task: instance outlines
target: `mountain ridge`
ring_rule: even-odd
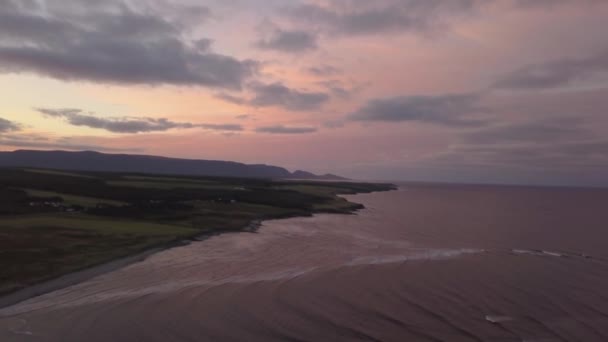
[[[293,173],[282,167],[263,164],[248,164],[231,161],[192,159],[177,158],[161,156],[130,154],[110,154],[94,151],[69,151],[57,150],[53,151],[31,150],[14,150],[16,151],[0,152],[0,167],[26,167],[81,171],[150,173],[199,176],[237,177],[244,178],[301,179],[320,180],[346,180],[346,178],[328,174],[324,175],[318,175],[308,172],[299,170]]]

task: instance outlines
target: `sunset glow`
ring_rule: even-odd
[[[607,1],[561,0],[455,0],[437,1],[415,0],[297,0],[281,1],[243,0],[228,1],[114,0],[92,5],[83,1],[34,1],[0,0],[0,149],[82,150],[261,163],[367,179],[593,185],[608,185],[608,40],[606,35]]]

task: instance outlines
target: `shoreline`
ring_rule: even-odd
[[[115,271],[142,261],[155,254],[161,252],[174,248],[186,246],[194,242],[201,242],[218,235],[229,233],[255,233],[262,225],[265,220],[254,220],[241,229],[236,231],[226,231],[207,232],[188,238],[182,238],[168,242],[164,244],[150,247],[131,255],[122,256],[102,263],[67,273],[51,279],[44,280],[40,282],[15,291],[11,293],[0,295],[0,310],[30,299],[85,282],[98,276]],[[285,219],[297,217],[305,217],[303,216],[285,217]]]
[[[308,217],[320,214],[351,215],[356,214],[359,210],[366,209],[362,204],[350,202],[358,206],[348,212],[323,212],[325,211],[312,212],[307,215],[293,215],[285,217],[275,218],[259,219],[253,220],[239,230],[221,230],[213,232],[207,232],[188,238],[182,238],[167,243],[160,246],[152,246],[137,253],[121,257],[89,267],[79,270],[69,272],[63,275],[34,284],[7,294],[0,295],[0,310],[18,304],[27,300],[82,283],[101,275],[115,271],[144,260],[149,257],[157,253],[174,248],[188,245],[194,242],[201,242],[218,235],[229,233],[254,233],[263,226],[264,221],[288,219],[300,217]],[[348,196],[362,194],[367,192],[361,192],[354,194],[343,194]],[[385,191],[394,191],[395,189]]]

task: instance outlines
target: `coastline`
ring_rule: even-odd
[[[239,230],[220,230],[212,232],[207,232],[188,238],[182,238],[159,245],[149,247],[134,254],[120,257],[95,265],[71,272],[49,279],[40,282],[12,292],[0,295],[0,310],[39,296],[75,285],[105,274],[112,272],[144,260],[149,257],[157,253],[174,248],[185,246],[193,242],[200,242],[215,236],[228,233],[255,233],[258,229],[262,227],[265,221],[287,219],[299,217],[308,217],[318,214],[353,215],[366,207],[361,204],[350,202],[353,206],[348,211],[340,212],[325,211],[321,210],[311,212],[306,215],[302,214],[262,219],[257,219],[253,220]],[[360,192],[353,194],[344,194],[351,195],[361,194],[367,192]],[[393,191],[399,188],[397,188],[384,191]]]

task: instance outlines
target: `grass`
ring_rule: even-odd
[[[92,208],[97,206],[97,204],[111,205],[116,206],[121,206],[127,204],[124,202],[83,196],[79,196],[55,192],[46,191],[31,189],[23,189],[27,194],[28,196],[35,197],[49,197],[47,198],[57,197],[61,198],[65,204],[72,205],[76,205],[84,207]]]
[[[142,188],[154,189],[169,190],[180,188],[193,189],[233,189],[236,187],[228,185],[216,184],[209,182],[190,182],[182,181],[178,182],[172,181],[166,181],[108,181],[107,184],[111,186],[129,187]]]
[[[165,182],[180,182],[193,183],[212,184],[217,182],[210,180],[204,180],[188,178],[165,177],[140,176],[122,176],[123,179],[139,181]]]
[[[157,246],[181,239],[195,236],[199,231],[190,227],[174,225],[115,220],[84,216],[68,217],[55,214],[47,214],[25,217],[3,218],[0,222],[0,284],[0,293],[10,292],[48,279],[142,251],[153,246]]]
[[[33,284],[71,272],[133,254],[157,246],[166,246],[174,242],[205,234],[243,231],[259,220],[311,215],[319,212],[350,213],[362,207],[341,197],[337,194],[391,190],[393,185],[335,182],[276,181],[271,180],[210,177],[194,177],[109,173],[87,173],[32,169],[0,169],[0,276],[0,294],[14,291]],[[47,205],[29,205],[32,201],[59,196],[65,204],[85,207],[80,213],[65,213],[59,208]]]
[[[122,234],[156,236],[170,236],[174,237],[190,235],[193,231],[192,228],[185,226],[147,222],[111,219],[79,214],[74,215],[68,214],[44,214],[40,215],[33,215],[25,217],[19,217],[5,218],[0,221],[0,229],[33,229],[42,229],[46,227],[60,227],[68,229],[72,229],[92,231],[103,235]]]
[[[62,171],[55,170],[39,169],[24,169],[24,171],[34,173],[44,174],[55,175],[59,175],[71,177],[88,178],[95,178],[95,177],[88,175],[81,174]]]
[[[315,195],[324,196],[332,196],[336,194],[340,194],[343,189],[338,187],[325,186],[321,186],[310,184],[299,184],[297,185],[287,185],[279,186],[280,189],[296,191]]]

